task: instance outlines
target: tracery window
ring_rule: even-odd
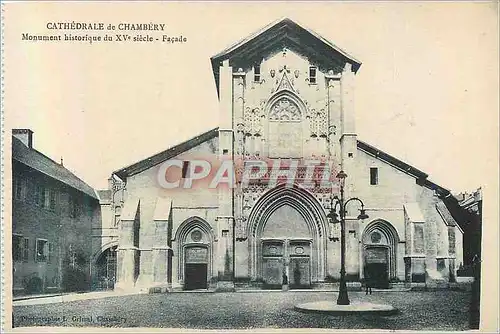
[[[276,101],[272,106],[270,111],[269,118],[270,120],[279,121],[301,121],[301,113],[299,107],[292,101],[287,97],[282,97]]]

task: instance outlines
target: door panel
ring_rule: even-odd
[[[308,288],[311,286],[310,275],[310,261],[309,257],[292,257],[290,260],[289,272],[290,278],[290,286],[293,288]]]
[[[204,289],[208,288],[207,287],[207,264],[187,263],[186,266],[185,277],[185,281],[184,290]]]
[[[263,277],[266,288],[281,288],[283,279],[283,266],[281,257],[273,257],[269,258],[263,257]]]
[[[380,247],[374,247],[365,249],[365,256],[364,275],[365,279],[372,287],[379,288],[389,288],[389,282],[388,249]]]
[[[371,286],[375,288],[381,288],[385,289],[389,287],[388,268],[386,263],[371,263],[366,265],[365,266],[365,280],[369,281]]]

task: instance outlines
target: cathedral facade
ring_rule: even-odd
[[[395,283],[410,285],[444,285],[454,281],[457,269],[462,262],[462,232],[443,202],[449,191],[430,181],[426,173],[358,139],[355,125],[354,90],[356,74],[362,63],[320,36],[288,19],[284,19],[270,25],[211,58],[219,102],[219,126],[146,159],[114,172],[110,180],[109,198],[103,208],[103,226],[114,232],[102,238],[94,258],[112,248],[116,253],[116,289],[147,289],[182,290],[197,289],[280,288],[286,283],[295,288],[315,288],[338,282],[341,268],[341,229],[333,216],[340,216],[338,200],[342,188],[345,200],[356,198],[345,206],[346,280],[357,283],[370,276],[376,286],[388,288]]]

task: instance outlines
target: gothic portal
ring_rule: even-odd
[[[326,217],[323,209],[315,197],[307,191],[297,186],[289,187],[283,184],[264,194],[253,207],[248,220],[249,232],[249,252],[250,256],[249,267],[251,278],[258,281],[262,280],[267,286],[281,286],[283,274],[286,274],[291,285],[302,286],[306,287],[324,277],[326,268]]]

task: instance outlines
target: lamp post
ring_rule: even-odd
[[[361,220],[369,218],[365,211],[363,202],[359,198],[355,197],[348,199],[344,202],[344,191],[345,181],[347,174],[341,170],[336,176],[340,182],[340,199],[336,196],[332,197],[329,214],[326,217],[334,224],[340,223],[341,231],[340,241],[341,243],[341,259],[340,282],[339,293],[337,301],[337,305],[349,305],[350,303],[348,296],[345,275],[346,272],[345,267],[345,223],[346,207],[349,202],[356,201],[360,203],[361,205],[360,213],[357,218]],[[340,222],[336,210],[337,206],[339,206]],[[333,205],[334,199],[335,201],[335,205]]]

